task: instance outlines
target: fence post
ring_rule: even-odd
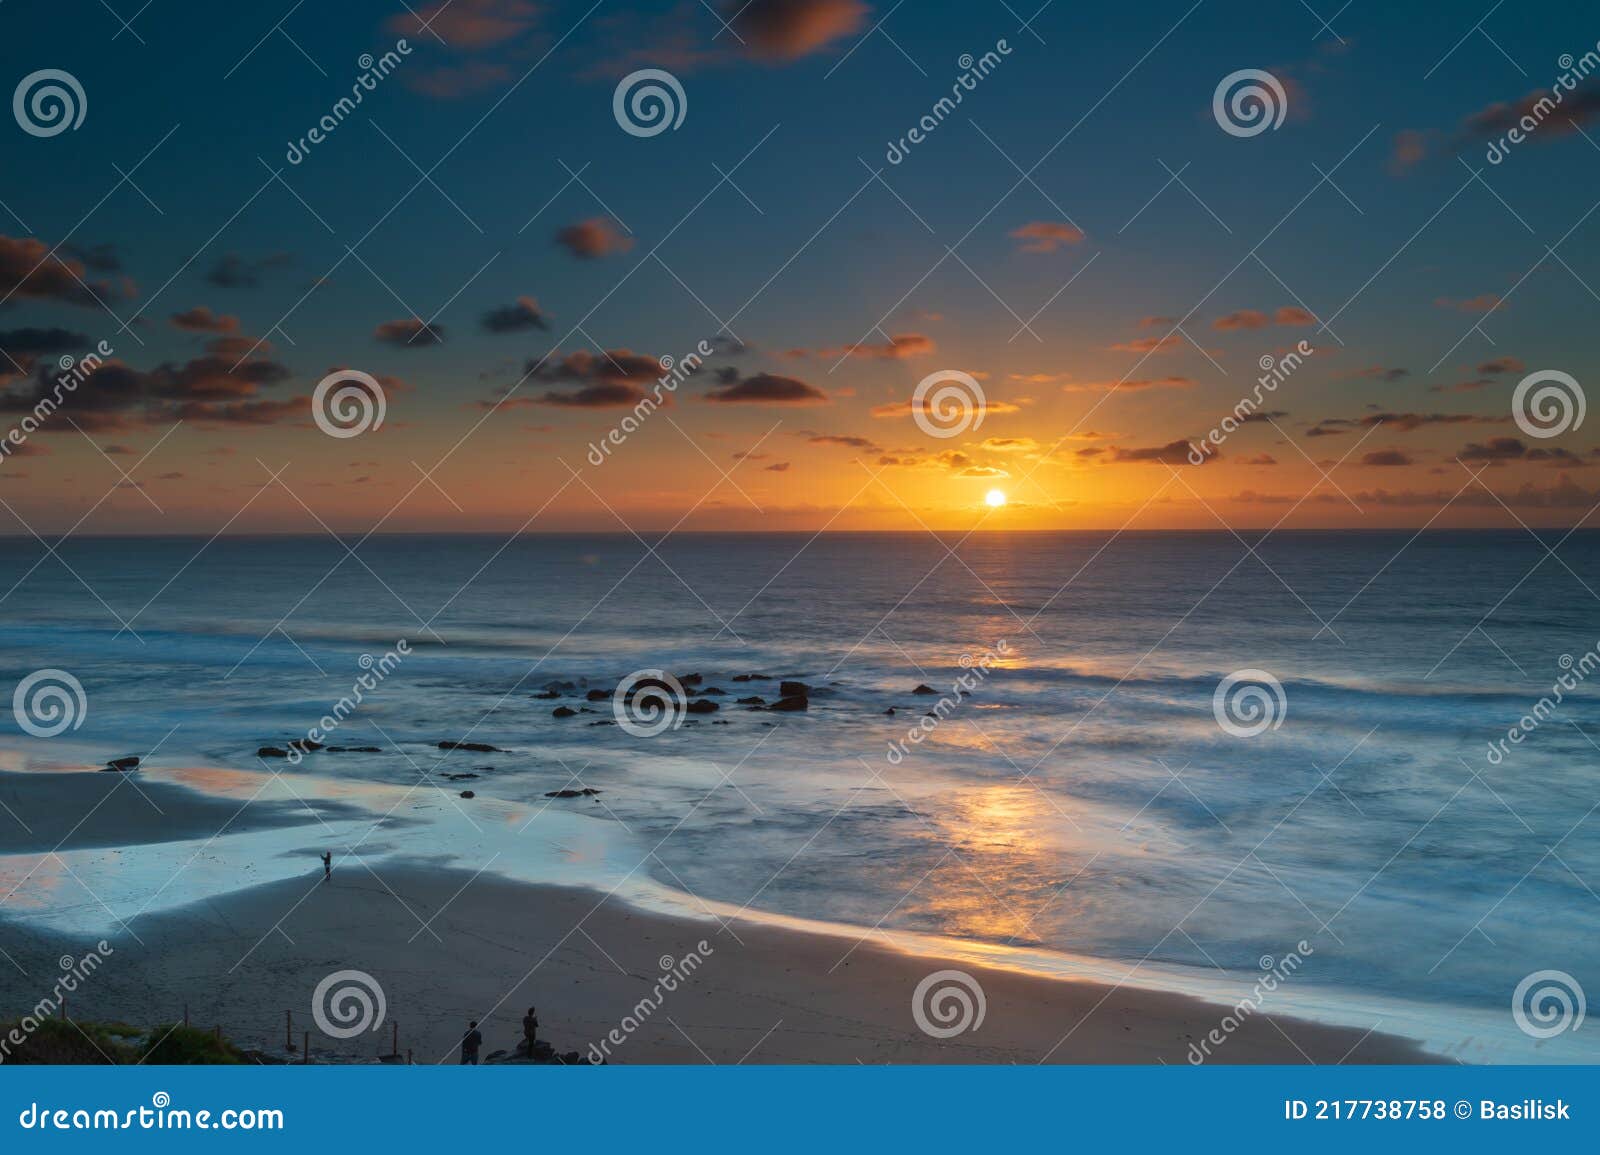
[[[398,1042],[398,1024],[395,1020],[392,1024],[393,1034],[392,1054],[398,1057],[399,1053]]]
[[[292,1010],[286,1010],[286,1050],[290,1052],[295,1050],[292,1039]]]
[[[305,1031],[303,1036],[304,1048],[303,1063],[309,1064],[310,1060],[309,1035],[309,1031]]]

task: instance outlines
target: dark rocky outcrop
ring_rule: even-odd
[[[552,716],[556,718],[565,718],[575,716],[579,711],[567,706],[559,706],[552,711]]]
[[[508,752],[490,744],[484,743],[446,740],[437,743],[437,748],[448,751],[453,750],[458,750],[470,752]]]
[[[913,694],[920,695],[935,695],[937,691],[925,684],[918,684],[912,691]]]
[[[809,699],[804,696],[786,696],[767,706],[766,710],[783,712],[806,711],[809,707]]]
[[[720,708],[718,703],[704,698],[700,698],[689,702],[685,708],[688,714],[704,714],[716,712]]]
[[[274,746],[262,746],[257,750],[256,755],[259,758],[286,758],[288,755],[288,751],[282,748]]]
[[[127,772],[138,768],[141,760],[139,756],[127,756],[108,761],[105,766],[106,770],[121,772]]]
[[[801,697],[810,697],[810,687],[803,682],[786,680],[779,683],[780,695],[784,697],[796,696]]]

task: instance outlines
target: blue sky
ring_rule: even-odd
[[[1256,362],[1308,336],[1319,351],[1272,403],[1285,417],[1249,432],[1184,485],[1234,524],[1271,524],[1279,514],[1248,495],[1299,498],[1356,439],[1308,432],[1377,412],[1479,415],[1483,422],[1378,434],[1342,467],[1335,490],[1413,496],[1370,514],[1326,487],[1294,524],[1422,524],[1467,477],[1455,458],[1507,436],[1511,392],[1522,372],[1553,367],[1592,380],[1594,187],[1600,153],[1584,115],[1547,123],[1493,166],[1471,118],[1557,81],[1562,54],[1593,50],[1596,32],[1572,14],[1472,10],[1453,4],[1314,6],[1206,3],[1081,6],[757,0],[726,30],[707,5],[454,0],[433,22],[442,46],[398,3],[208,10],[124,1],[128,30],[102,5],[6,4],[1,58],[9,85],[40,68],[64,68],[83,85],[88,112],[80,129],[41,139],[5,127],[0,231],[68,257],[109,245],[116,269],[82,271],[110,308],[22,292],[0,306],[0,330],[52,326],[111,344],[133,371],[193,360],[209,335],[172,324],[174,314],[210,309],[284,372],[241,399],[302,400],[328,370],[353,366],[390,383],[387,426],[356,443],[320,438],[301,412],[258,426],[188,420],[134,484],[170,472],[171,513],[129,491],[99,507],[144,528],[214,529],[262,482],[256,458],[293,467],[341,526],[370,526],[459,440],[437,480],[392,515],[394,528],[517,524],[582,462],[585,447],[629,410],[547,403],[569,389],[524,367],[581,350],[681,356],[721,329],[751,346],[711,368],[804,381],[822,404],[707,404],[699,381],[593,479],[595,497],[551,512],[580,525],[609,520],[596,498],[642,524],[671,524],[686,510],[707,527],[857,525],[971,521],[991,485],[1010,486],[1012,525],[1120,525],[1167,479],[1161,463],[1112,468],[1113,457],[1201,436],[1248,389]],[[170,416],[126,409],[95,430],[85,405],[82,427],[36,434],[37,454],[10,462],[7,497],[40,526],[69,526],[103,494],[107,444],[142,454],[172,428]],[[1494,471],[1465,520],[1489,518],[1487,494],[1569,490],[1559,507],[1524,496],[1528,520],[1571,524],[1595,489],[1592,436],[1582,427],[1553,440],[1572,460],[1484,453]],[[977,374],[992,407],[980,434],[1033,447],[937,441],[870,411],[906,398],[926,373],[951,367]],[[1240,68],[1266,69],[1284,85],[1288,112],[1280,127],[1245,139],[1220,131],[1210,104],[1220,78]],[[619,78],[644,66],[673,72],[687,96],[682,127],[646,139],[620,131],[611,102]],[[1011,52],[901,164],[884,152],[952,88],[963,52],[981,56],[1004,38]],[[402,34],[415,50],[299,165],[284,154]],[[609,219],[616,249],[588,260],[555,239],[560,228]],[[523,297],[537,300],[546,328],[490,334],[480,318]],[[434,323],[443,342],[399,347],[375,339],[379,325],[418,318]],[[1293,307],[1327,324],[1217,327],[1227,315]],[[282,496],[259,502],[241,525],[287,529],[302,515]],[[843,358],[843,349],[919,336],[925,356]],[[782,472],[743,463],[740,482],[694,504],[774,424],[759,451]],[[1187,492],[1164,493],[1167,524],[1216,524]],[[1192,311],[1176,350],[1147,357],[1135,346]],[[1067,224],[1076,235],[1035,252],[1017,229]],[[1083,433],[1099,434],[1099,457],[1061,460]],[[250,271],[244,286],[217,284],[221,264]],[[1402,454],[1403,466],[1360,464],[1379,449]],[[517,381],[518,404],[484,410]]]

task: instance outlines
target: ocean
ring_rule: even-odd
[[[9,538],[0,552],[0,686],[12,687],[40,668],[68,671],[85,689],[81,726],[55,738],[35,738],[0,711],[0,758],[7,767],[150,753],[149,773],[198,765],[299,782],[308,797],[353,784],[406,789],[435,813],[505,803],[564,812],[557,840],[496,835],[495,871],[612,888],[619,873],[694,906],[961,940],[991,960],[1091,959],[1138,982],[1242,985],[1294,952],[1303,1006],[1344,1021],[1414,1015],[1445,1042],[1498,1038],[1482,1058],[1528,1043],[1512,1022],[1512,991],[1532,972],[1557,969],[1595,986],[1600,904],[1600,693],[1586,684],[1600,634],[1600,535],[1404,533],[1059,533],[744,535],[372,536],[69,539],[54,557],[32,539]],[[653,736],[616,724],[612,700],[587,700],[640,670],[663,670],[719,710],[679,716]],[[312,752],[296,765],[255,752],[308,734],[366,671],[375,688],[321,740],[380,752]],[[418,853],[477,870],[470,846],[387,830],[366,852]],[[739,697],[777,698],[779,678],[810,686],[808,710],[777,713],[736,704]],[[164,891],[156,906],[195,900],[199,881]],[[441,751],[440,741],[488,743],[495,752]],[[1230,676],[1262,692],[1216,696]],[[587,787],[599,795],[551,801],[546,792]]]

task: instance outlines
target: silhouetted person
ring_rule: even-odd
[[[478,1025],[477,1020],[469,1021],[469,1029],[462,1038],[461,1045],[461,1065],[478,1065],[479,1059],[479,1051],[483,1041],[481,1032],[477,1029]]]
[[[523,1030],[528,1056],[531,1060],[534,1055],[534,1046],[539,1024],[536,1014],[536,1008],[530,1006],[522,1021]]]
[[[331,880],[331,852],[324,852],[321,857],[324,868],[325,876],[324,874],[325,882]]]

